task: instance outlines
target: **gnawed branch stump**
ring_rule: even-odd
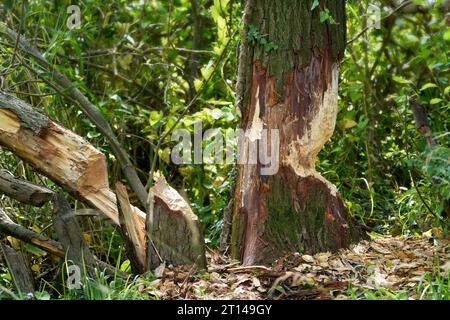
[[[206,269],[206,263],[204,239],[197,216],[193,212],[189,205],[181,196],[177,191],[168,185],[164,177],[161,177],[150,190],[153,196],[154,206],[153,213],[152,234],[153,248],[152,253],[149,258],[151,268],[157,267],[161,262],[161,260],[173,265],[194,264],[200,269]]]

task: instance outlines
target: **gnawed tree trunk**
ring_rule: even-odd
[[[239,106],[242,113],[241,127],[247,132],[241,144],[241,154],[252,155],[248,145],[259,139],[261,149],[262,129],[268,129],[268,138],[274,130],[278,130],[279,140],[267,141],[266,149],[273,153],[279,149],[279,170],[273,175],[262,175],[263,163],[239,165],[235,196],[232,237],[232,255],[246,264],[269,263],[287,251],[313,252],[331,250],[347,246],[358,237],[359,233],[349,220],[346,209],[335,186],[322,177],[315,170],[316,156],[331,136],[334,130],[337,112],[339,62],[345,48],[345,2],[341,0],[320,1],[320,5],[312,10],[312,1],[266,0],[248,0],[246,4],[241,48],[239,58],[238,84]],[[329,19],[320,23],[319,11],[328,12],[336,24]]]
[[[204,240],[197,216],[193,212],[189,205],[177,191],[168,185],[164,177],[160,177],[154,186],[150,190],[154,203],[152,226],[152,237],[153,247],[148,262],[151,269],[155,268],[163,261],[173,265],[194,264],[200,269],[206,269],[206,262]]]

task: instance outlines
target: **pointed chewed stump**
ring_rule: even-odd
[[[206,269],[206,263],[204,239],[198,219],[187,202],[176,190],[169,186],[164,177],[161,177],[151,189],[154,203],[152,231],[152,248],[150,258],[150,265],[152,270],[164,262],[174,265],[195,264],[198,269]]]

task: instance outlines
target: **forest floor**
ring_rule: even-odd
[[[327,252],[310,255],[295,254],[281,258],[272,267],[256,266],[243,267],[215,251],[210,251],[208,255],[209,269],[207,273],[198,274],[192,268],[181,266],[176,268],[160,266],[156,273],[159,278],[152,282],[150,287],[141,286],[140,290],[145,291],[152,297],[162,299],[357,299],[363,297],[364,292],[383,289],[387,292],[402,292],[405,298],[416,299],[421,298],[418,289],[427,274],[448,273],[450,269],[450,237],[438,240],[428,237],[395,237],[383,236],[364,241],[333,254]]]

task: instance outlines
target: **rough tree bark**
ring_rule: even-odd
[[[247,0],[244,15],[244,27],[239,57],[238,84],[238,105],[242,114],[241,128],[245,130],[245,137],[241,142],[241,154],[250,154],[249,145],[256,140],[261,141],[262,129],[269,129],[268,137],[273,129],[277,129],[279,134],[279,169],[275,175],[261,175],[263,163],[239,165],[233,213],[232,240],[232,255],[246,264],[269,263],[287,251],[314,252],[325,250],[334,250],[346,246],[358,238],[360,233],[352,225],[338,191],[335,186],[322,177],[315,169],[316,155],[333,134],[337,112],[339,61],[343,55],[346,40],[345,27],[345,0],[321,0],[318,6],[312,9],[313,1],[275,0]],[[321,23],[319,12],[329,12],[330,18]],[[267,141],[266,150],[273,152],[277,146]]]
[[[409,101],[412,111],[416,127],[417,130],[420,134],[425,140],[429,148],[432,149],[436,147],[437,143],[433,136],[433,133],[429,123],[427,115],[427,111],[425,107],[414,99],[412,97]],[[445,195],[443,193],[439,193],[439,196],[443,203],[443,209],[441,215],[447,218],[450,217],[450,199],[446,199]],[[437,183],[434,177],[430,176],[429,178],[432,183],[435,184]],[[429,161],[427,157],[427,162]]]

